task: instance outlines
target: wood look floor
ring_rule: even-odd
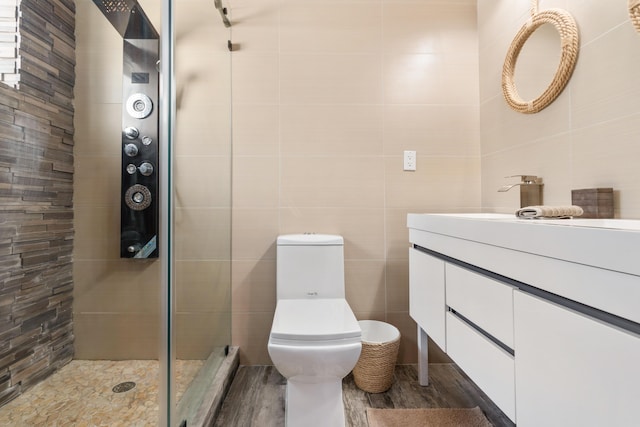
[[[377,394],[367,393],[357,388],[350,373],[343,381],[343,395],[345,406],[346,425],[350,427],[367,427],[366,408],[468,408],[479,406],[495,427],[515,426],[464,373],[454,364],[429,364],[430,385],[426,387],[419,386],[416,365],[400,365],[396,367],[394,384],[388,392]],[[284,426],[284,397],[286,381],[273,366],[241,366],[238,370],[214,426],[219,427],[253,426],[258,427],[271,427]]]

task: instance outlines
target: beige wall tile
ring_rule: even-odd
[[[622,24],[626,23],[630,29],[632,25],[628,24],[629,17],[628,10],[625,4],[620,5],[620,7],[602,7],[605,5],[597,0],[565,0],[561,3],[565,3],[562,7],[569,11],[576,21],[580,31],[581,45],[586,45],[610,30]],[[553,2],[560,2],[560,0],[556,0]],[[551,0],[546,1],[552,4]],[[560,7],[558,6],[548,6],[551,7]]]
[[[234,207],[241,208],[277,208],[279,201],[279,158],[274,156],[246,157],[248,156],[235,156],[233,160],[233,182],[234,186],[233,201]]]
[[[385,261],[381,259],[379,260],[349,260],[345,262],[345,288],[346,298],[352,310],[358,313],[384,313],[385,309]]]
[[[234,102],[233,109],[233,150],[234,156],[244,156],[249,155],[260,156],[279,155],[280,131],[280,107],[277,105],[239,105]]]
[[[109,206],[89,205],[78,205],[76,204],[74,208],[74,228],[75,232],[74,241],[74,261],[84,260],[113,259],[119,258],[120,250],[120,206],[115,204]]]
[[[123,58],[122,39],[117,37],[113,45],[108,44],[99,48],[89,46],[81,47],[82,43],[79,39],[76,51],[76,81],[74,86],[75,102],[76,111],[81,110],[96,102],[118,104],[122,102],[122,68]],[[100,18],[105,21],[104,17]],[[96,78],[99,74],[100,78]],[[95,6],[91,4],[97,10]]]
[[[384,113],[384,155],[402,155],[404,150],[413,150],[422,156],[471,156],[480,154],[480,133],[479,110],[477,102],[464,105],[386,105]]]
[[[229,255],[231,240],[229,225],[231,218],[230,208],[175,208],[175,230],[174,234],[175,256],[177,260],[197,260],[214,259],[223,260],[228,259]]]
[[[204,261],[175,261],[175,292],[176,310],[181,313],[208,312],[229,312],[231,300],[231,264],[229,260],[221,261],[208,260]]]
[[[233,42],[240,45],[240,49],[252,52],[262,52],[266,51],[275,52],[279,51],[279,35],[280,9],[282,4],[282,0],[262,0],[259,2],[252,0],[234,0],[230,8],[231,18],[233,22]]]
[[[481,106],[481,120],[482,126],[481,130],[482,150],[483,155],[506,149],[523,143],[551,137],[569,131],[571,121],[569,108],[571,97],[566,89],[552,104],[537,114],[524,114],[511,110],[502,96],[493,98]]]
[[[269,335],[273,318],[273,312],[234,312],[232,316],[233,345],[240,347],[240,364],[245,365],[268,365],[272,364],[271,360],[268,353],[268,343]]]
[[[283,157],[281,161],[281,202],[283,206],[300,207],[358,207],[379,208],[383,206],[384,190],[383,184],[384,180],[383,161],[381,157],[360,157],[356,159],[352,157]]]
[[[312,232],[324,234],[334,234],[343,236],[345,242],[344,251],[346,260],[359,259],[382,259],[384,255],[384,211],[380,209],[348,208],[284,208],[280,210],[281,234],[294,234],[308,232]]]
[[[638,35],[630,24],[615,28],[606,34],[581,49],[580,54],[580,62],[571,80],[570,91],[572,102],[571,108],[572,116],[572,127],[579,128],[589,126],[594,123],[608,121],[634,113],[640,110],[640,83],[636,78],[640,70],[640,59],[635,55],[630,55],[629,52],[640,47]]]
[[[75,260],[74,265],[74,313],[96,313],[100,312],[125,313],[156,313],[159,309],[160,264],[158,260],[153,261],[149,260],[117,259],[119,260]]]
[[[477,13],[478,19],[478,27],[479,45],[481,49],[485,49],[489,44],[493,44],[500,40],[507,43],[503,47],[502,51],[506,53],[506,49],[522,26],[530,17],[531,2],[524,0],[513,1],[497,0],[483,0],[482,4],[478,4],[478,9]],[[542,7],[547,8],[547,4],[541,4]]]
[[[480,172],[480,159],[475,157],[425,157],[417,155],[417,170],[413,172],[402,170],[403,162],[402,156],[385,158],[386,174],[386,208],[412,207],[422,205],[431,209],[439,209],[469,207],[480,207],[480,183],[478,179]]]
[[[305,156],[334,155],[338,156],[359,155],[381,155],[382,149],[383,108],[378,105],[282,105],[281,110],[281,155],[286,156],[300,155]]]
[[[229,208],[231,204],[231,161],[228,156],[175,156],[174,160],[175,198],[176,206],[180,208]]]
[[[179,115],[185,107],[201,106],[206,107],[213,105],[229,105],[231,100],[230,82],[231,78],[229,63],[230,52],[227,50],[226,41],[223,37],[214,37],[205,33],[201,38],[200,43],[196,43],[176,49],[175,67],[176,79],[176,106]],[[224,47],[224,51],[216,51],[217,46]],[[190,58],[198,58],[198,61],[191,61]],[[216,27],[209,22],[211,28]],[[212,114],[211,118],[217,118]]]
[[[414,54],[392,53],[386,54],[384,58],[384,102],[391,104],[466,104],[476,102],[478,97],[478,82],[476,77],[478,73],[478,62],[477,53],[466,53],[439,54],[425,53]]]
[[[281,103],[293,105],[304,104],[379,104],[382,100],[382,71],[380,65],[380,55],[368,54],[356,54],[350,55],[327,53],[317,54],[298,53],[300,54],[281,54],[280,59],[280,85]]]
[[[374,53],[380,51],[380,42],[382,30],[382,10],[378,7],[371,7],[371,4],[351,1],[342,1],[339,6],[339,13],[337,13],[336,5],[329,2],[288,3],[281,9],[280,18],[280,50],[285,53],[292,52],[315,52]]]
[[[133,359],[159,359],[160,344],[158,334],[160,330],[160,315],[151,313],[79,313],[74,313],[75,359],[82,359],[124,360]]]
[[[84,157],[76,156],[74,166],[74,204],[76,207],[81,206],[100,206],[119,205],[120,195],[121,195],[120,178],[121,159],[118,152],[118,156],[106,156]]]
[[[234,208],[232,213],[233,217],[232,222],[232,234],[233,238],[232,255],[232,260],[260,260],[275,259],[276,255],[276,239],[279,234],[279,213],[277,209],[250,209]]]
[[[387,312],[403,312],[409,310],[409,264],[408,259],[387,259],[386,276],[387,291],[386,296],[386,308]]]
[[[120,156],[122,132],[122,104],[91,103],[86,105],[85,110],[76,110],[76,114],[74,119],[75,133],[75,139],[74,154],[78,156]]]
[[[462,4],[447,2],[436,4],[425,2],[405,3],[400,6],[393,1],[392,3],[384,3],[384,48],[386,52],[427,53],[441,53],[462,52],[466,51],[477,52],[476,11],[476,4]]]
[[[629,219],[640,219],[640,182],[637,177],[638,161],[640,157],[639,130],[637,124],[640,117],[640,111],[638,113],[609,122],[574,131],[572,136],[573,172],[572,188],[577,189],[584,188],[613,187],[615,192],[615,213],[617,217]]]
[[[213,312],[184,313],[178,312],[175,319],[176,355],[177,359],[190,360],[206,360],[214,349],[230,345],[231,313],[227,312]]]
[[[218,105],[199,106],[195,105],[184,105],[177,110],[177,121],[175,125],[174,152],[177,156],[212,156],[216,155],[229,157],[231,152],[231,132],[230,128],[231,118],[231,110],[229,104],[222,103]]]
[[[259,260],[234,260],[232,267],[233,271],[232,277],[233,281],[232,287],[233,291],[232,306],[234,313],[245,312],[274,312],[276,304],[276,262],[273,258],[265,261]]]
[[[278,104],[280,99],[278,75],[279,77],[279,58],[277,54],[273,53],[247,52],[240,50],[233,55],[232,60],[233,77],[232,81],[233,99],[234,104]]]
[[[385,212],[385,237],[386,245],[385,252],[387,260],[398,259],[408,259],[409,237],[409,230],[407,227],[407,213],[428,213],[433,211],[428,208],[424,208],[419,205],[420,200],[415,200],[416,204],[409,208],[404,208],[394,209],[388,208]]]

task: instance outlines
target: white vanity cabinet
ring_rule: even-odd
[[[504,215],[409,214],[410,244],[410,314],[417,323],[419,348],[426,348],[427,335],[443,349],[517,426],[538,426],[622,427],[640,425],[636,407],[640,402],[640,252],[640,222],[609,220],[605,223],[573,220],[562,221],[523,221]],[[420,383],[426,385],[427,353],[420,351]]]
[[[515,420],[514,381],[514,359],[509,347],[513,347],[513,288],[497,282],[419,250],[410,248],[410,315],[424,332],[463,369],[468,376],[483,390],[510,419]],[[426,359],[420,370],[426,372]],[[426,341],[418,344],[426,350]],[[426,379],[420,384],[427,385]],[[421,340],[420,330],[417,339]]]
[[[556,426],[629,426],[640,425],[637,409],[640,402],[640,337],[632,333],[605,323],[569,309],[516,290],[515,294],[516,368],[516,393],[518,425],[523,427]]]

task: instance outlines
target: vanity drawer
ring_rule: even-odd
[[[511,420],[515,422],[515,370],[514,357],[468,325],[449,311],[446,316],[447,328],[446,334],[447,346],[447,353],[452,359],[493,401]]]
[[[468,320],[512,349],[514,348],[513,305],[513,287],[496,281],[472,271],[447,263],[445,272],[446,278],[446,304]]]

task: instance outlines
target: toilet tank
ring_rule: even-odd
[[[345,298],[343,237],[335,235],[309,234],[280,235],[277,240],[277,299],[324,298]]]

